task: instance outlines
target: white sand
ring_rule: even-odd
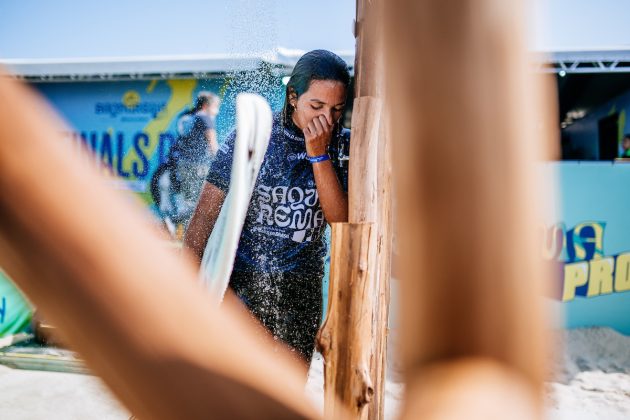
[[[82,419],[115,420],[128,419],[129,415],[113,397],[110,392],[98,378],[87,375],[21,370],[0,366],[0,419],[15,420],[78,420]]]
[[[315,353],[310,369],[306,389],[307,394],[323,414],[323,359],[320,353]],[[404,388],[402,384],[388,379],[386,383],[385,394],[386,400],[384,410],[386,420],[396,418]]]
[[[547,384],[546,401],[549,420],[591,420],[600,419],[613,420],[630,419],[630,337],[621,335],[612,330],[604,328],[593,328],[558,332],[556,347],[558,355],[554,361],[554,379]],[[390,371],[386,384],[385,419],[394,419],[399,409],[404,390],[403,385],[392,380],[399,376]],[[321,355],[316,355],[312,364],[307,385],[307,392],[319,408],[323,403],[323,369]],[[391,371],[393,364],[390,360],[389,367]]]
[[[564,351],[555,361],[556,378],[548,384],[547,401],[549,418],[555,420],[607,419],[605,420],[630,419],[630,337],[621,335],[612,330],[604,328],[592,328],[561,332],[558,345],[564,345]]]
[[[548,419],[553,420],[630,419],[630,338],[604,328],[562,331],[558,337],[558,345],[565,344],[565,351],[559,351],[555,363],[555,379],[547,384]],[[45,419],[57,420],[89,419],[108,420],[129,419],[129,414],[114,399],[98,378],[84,375],[16,370],[0,366],[0,419],[33,420]],[[319,408],[323,406],[323,367],[321,355],[316,353],[305,390]],[[395,381],[396,375],[390,371],[386,385],[385,417],[390,420],[396,417],[404,390],[402,384]]]

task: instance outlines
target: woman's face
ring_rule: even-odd
[[[312,80],[307,91],[297,98],[294,97],[290,99],[290,105],[294,107],[293,117],[293,121],[299,129],[303,129],[315,118],[321,115],[325,116],[329,124],[332,125],[341,119],[345,105],[346,91],[344,84],[338,81],[328,80]]]

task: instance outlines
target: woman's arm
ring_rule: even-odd
[[[207,241],[217,219],[225,198],[225,192],[209,182],[204,182],[203,188],[197,205],[185,234],[183,244],[185,248],[189,249],[196,258],[196,261],[200,264]]]
[[[312,163],[315,180],[321,206],[325,217],[328,223],[343,222],[347,222],[348,218],[348,198],[347,194],[343,189],[339,181],[336,173],[330,160],[320,162]],[[333,127],[324,116],[319,116],[310,122],[304,130],[307,153],[309,157],[325,155],[332,136]]]
[[[348,218],[348,197],[346,192],[344,192],[334,169],[331,160],[321,162],[313,163],[313,170],[321,207],[328,223],[341,222],[347,222]]]

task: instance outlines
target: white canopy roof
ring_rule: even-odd
[[[264,63],[270,64],[279,75],[289,74],[296,61],[307,51],[291,49],[278,48],[274,50],[259,54],[223,54],[117,57],[50,59],[0,59],[0,64],[5,66],[18,77],[33,81],[74,81],[162,79],[177,78],[206,78],[215,77],[229,72],[254,70]],[[538,70],[556,73],[589,73],[630,72],[630,49],[612,48],[604,48],[590,51],[575,50],[542,53]],[[354,51],[336,51],[348,64],[352,70],[354,63]]]
[[[105,80],[163,78],[194,78],[211,77],[228,72],[254,70],[264,63],[270,64],[281,74],[289,73],[296,62],[306,51],[278,48],[274,50],[259,54],[214,54],[126,57],[114,57],[39,59],[0,59],[0,64],[5,65],[12,72],[19,77],[37,81],[60,81]],[[336,51],[348,64],[352,68],[354,64],[354,51]]]

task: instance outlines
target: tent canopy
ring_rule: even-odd
[[[231,54],[227,53],[159,56],[121,57],[97,57],[54,59],[0,59],[0,65],[7,66],[16,76],[32,81],[82,81],[105,80],[127,80],[185,78],[209,78],[230,72],[247,71],[259,68],[262,63],[267,63],[280,75],[288,74],[305,50],[291,49],[279,47],[266,52],[249,54]],[[537,53],[539,71],[564,74],[574,73],[579,74],[630,73],[630,49],[612,48],[603,48],[598,50],[582,51],[578,50]],[[354,63],[354,50],[334,51],[344,59],[352,70]]]
[[[254,70],[260,67],[262,63],[268,63],[279,74],[283,75],[289,73],[297,61],[306,51],[277,48],[271,51],[255,54],[223,54],[123,57],[74,58],[66,59],[0,59],[0,64],[7,66],[16,76],[32,81],[78,81],[101,80],[134,80],[162,78],[206,78],[231,72]],[[347,62],[351,70],[354,64],[354,51],[334,51]]]

